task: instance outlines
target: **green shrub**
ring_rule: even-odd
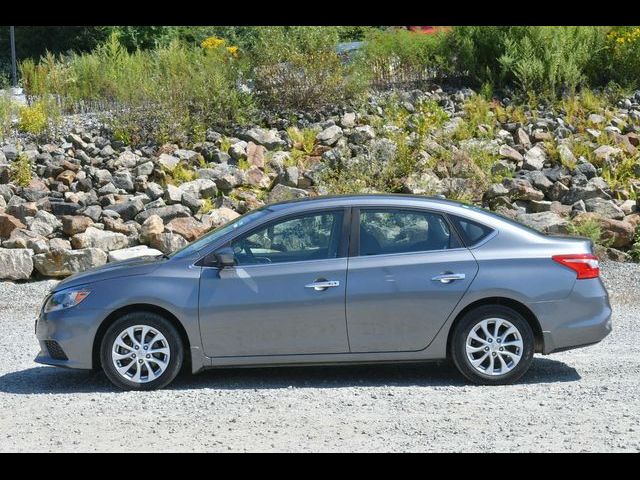
[[[90,53],[61,57],[46,56],[37,63],[27,59],[20,64],[25,92],[29,98],[38,99],[47,94],[56,95],[65,111],[73,112],[91,106],[114,111],[113,126],[122,132],[122,136],[141,143],[150,140],[166,139],[180,141],[190,136],[197,139],[197,134],[212,125],[243,121],[252,113],[252,96],[237,87],[237,82],[242,78],[244,69],[243,60],[222,45],[217,48],[206,48],[186,45],[176,41],[149,51],[138,50],[129,54],[114,33],[106,42]]]
[[[10,171],[10,180],[16,185],[23,187],[25,187],[29,185],[32,179],[32,166],[30,161],[28,157],[24,154],[20,154],[17,159],[13,161]]]
[[[55,99],[50,97],[45,97],[33,103],[32,105],[19,107],[18,112],[18,129],[24,132],[36,135],[41,135],[45,133],[50,133],[54,132],[61,120],[61,113]]]
[[[206,214],[213,210],[214,208],[213,200],[210,198],[204,198],[202,201],[199,212],[202,214]]]
[[[282,27],[262,27],[251,57],[254,69],[253,73],[257,96],[262,105],[274,110],[303,109],[315,109],[359,96],[365,89],[367,85],[361,70],[356,69],[353,64],[342,62],[335,48],[338,41],[338,30],[334,27],[317,27],[286,26]]]
[[[493,105],[480,95],[473,95],[464,103],[464,114],[463,121],[459,123],[453,135],[455,139],[459,141],[475,137],[488,138],[493,136],[496,113],[493,113]]]
[[[523,92],[532,91],[550,96],[556,96],[564,90],[571,92],[582,85],[598,81],[602,62],[606,60],[606,37],[607,27],[587,26],[463,26],[455,27],[448,39],[450,50],[456,54],[450,56],[458,72],[465,74],[479,86],[486,82],[499,86],[514,84]]]
[[[10,135],[12,128],[12,119],[16,111],[16,107],[9,93],[5,92],[6,93],[0,94],[0,141],[9,135]]]
[[[180,162],[171,172],[168,172],[169,176],[169,180],[168,183],[171,183],[177,186],[181,185],[183,183],[189,182],[197,178],[197,172],[190,169]]]
[[[630,248],[629,255],[630,253],[632,259],[637,262],[640,262],[640,228],[636,228],[636,230],[634,238],[634,242],[631,249]]]
[[[371,73],[373,83],[383,86],[392,83],[419,82],[446,75],[451,70],[447,47],[445,42],[447,34],[441,33],[430,35],[424,35],[402,29],[391,29],[387,30],[371,29],[365,34],[365,42],[360,60],[361,67],[365,69]]]
[[[640,26],[625,26],[623,27],[615,27],[607,34],[607,44],[606,53],[608,61],[604,64],[603,73],[604,81],[612,80],[627,87],[636,88],[640,85],[639,81],[640,63]]]
[[[289,127],[287,130],[289,137],[293,143],[294,149],[300,150],[308,155],[312,153],[314,149],[316,143],[316,139],[317,133],[314,129],[299,129],[296,127]]]
[[[605,246],[606,241],[603,240],[603,233],[601,225],[599,221],[595,219],[588,219],[580,221],[571,221],[568,225],[568,234],[589,238],[595,245],[601,245]]]

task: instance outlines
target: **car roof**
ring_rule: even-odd
[[[399,206],[408,205],[425,206],[429,205],[438,206],[446,206],[456,208],[468,208],[469,206],[461,202],[450,200],[440,197],[434,197],[406,194],[353,194],[351,195],[335,195],[308,197],[279,202],[267,205],[266,208],[274,211],[293,210],[301,210],[309,208],[341,206],[384,205],[395,205]]]
[[[321,208],[360,206],[401,207],[430,208],[437,211],[461,216],[478,222],[495,229],[507,230],[520,235],[539,235],[538,233],[522,224],[490,211],[465,203],[444,198],[409,194],[356,194],[352,195],[339,195],[308,197],[265,205],[265,209],[274,213],[299,212]]]

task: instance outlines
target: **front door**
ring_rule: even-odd
[[[359,223],[354,230],[358,245],[349,261],[347,285],[347,316],[351,352],[386,352],[423,350],[429,344],[443,325],[472,282],[478,270],[477,263],[469,250],[462,246],[442,215],[427,211],[398,209],[364,208],[359,211]]]
[[[200,284],[199,310],[202,339],[206,355],[216,357],[332,353],[349,352],[346,327],[345,296],[347,261],[343,241],[344,210],[307,213],[270,222],[233,240],[230,245],[234,250],[237,265],[229,269],[203,268]]]

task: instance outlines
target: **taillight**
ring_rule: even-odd
[[[599,275],[599,265],[598,258],[592,254],[567,254],[565,255],[556,255],[552,256],[553,260],[573,270],[577,273],[577,279],[586,279],[597,278]]]

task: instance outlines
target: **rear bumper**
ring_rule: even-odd
[[[36,321],[36,336],[40,345],[40,351],[33,361],[38,363],[63,367],[81,369],[93,369],[93,344],[102,311],[73,307],[69,309],[40,315]],[[57,349],[61,350],[62,356]],[[52,349],[52,345],[57,348]]]
[[[544,342],[543,353],[546,354],[594,344],[599,342],[607,336],[612,330],[611,316],[612,312],[607,292],[601,280],[597,279],[577,280],[571,293],[567,298],[558,301],[534,303],[530,305],[534,313],[539,320],[542,328]]]

